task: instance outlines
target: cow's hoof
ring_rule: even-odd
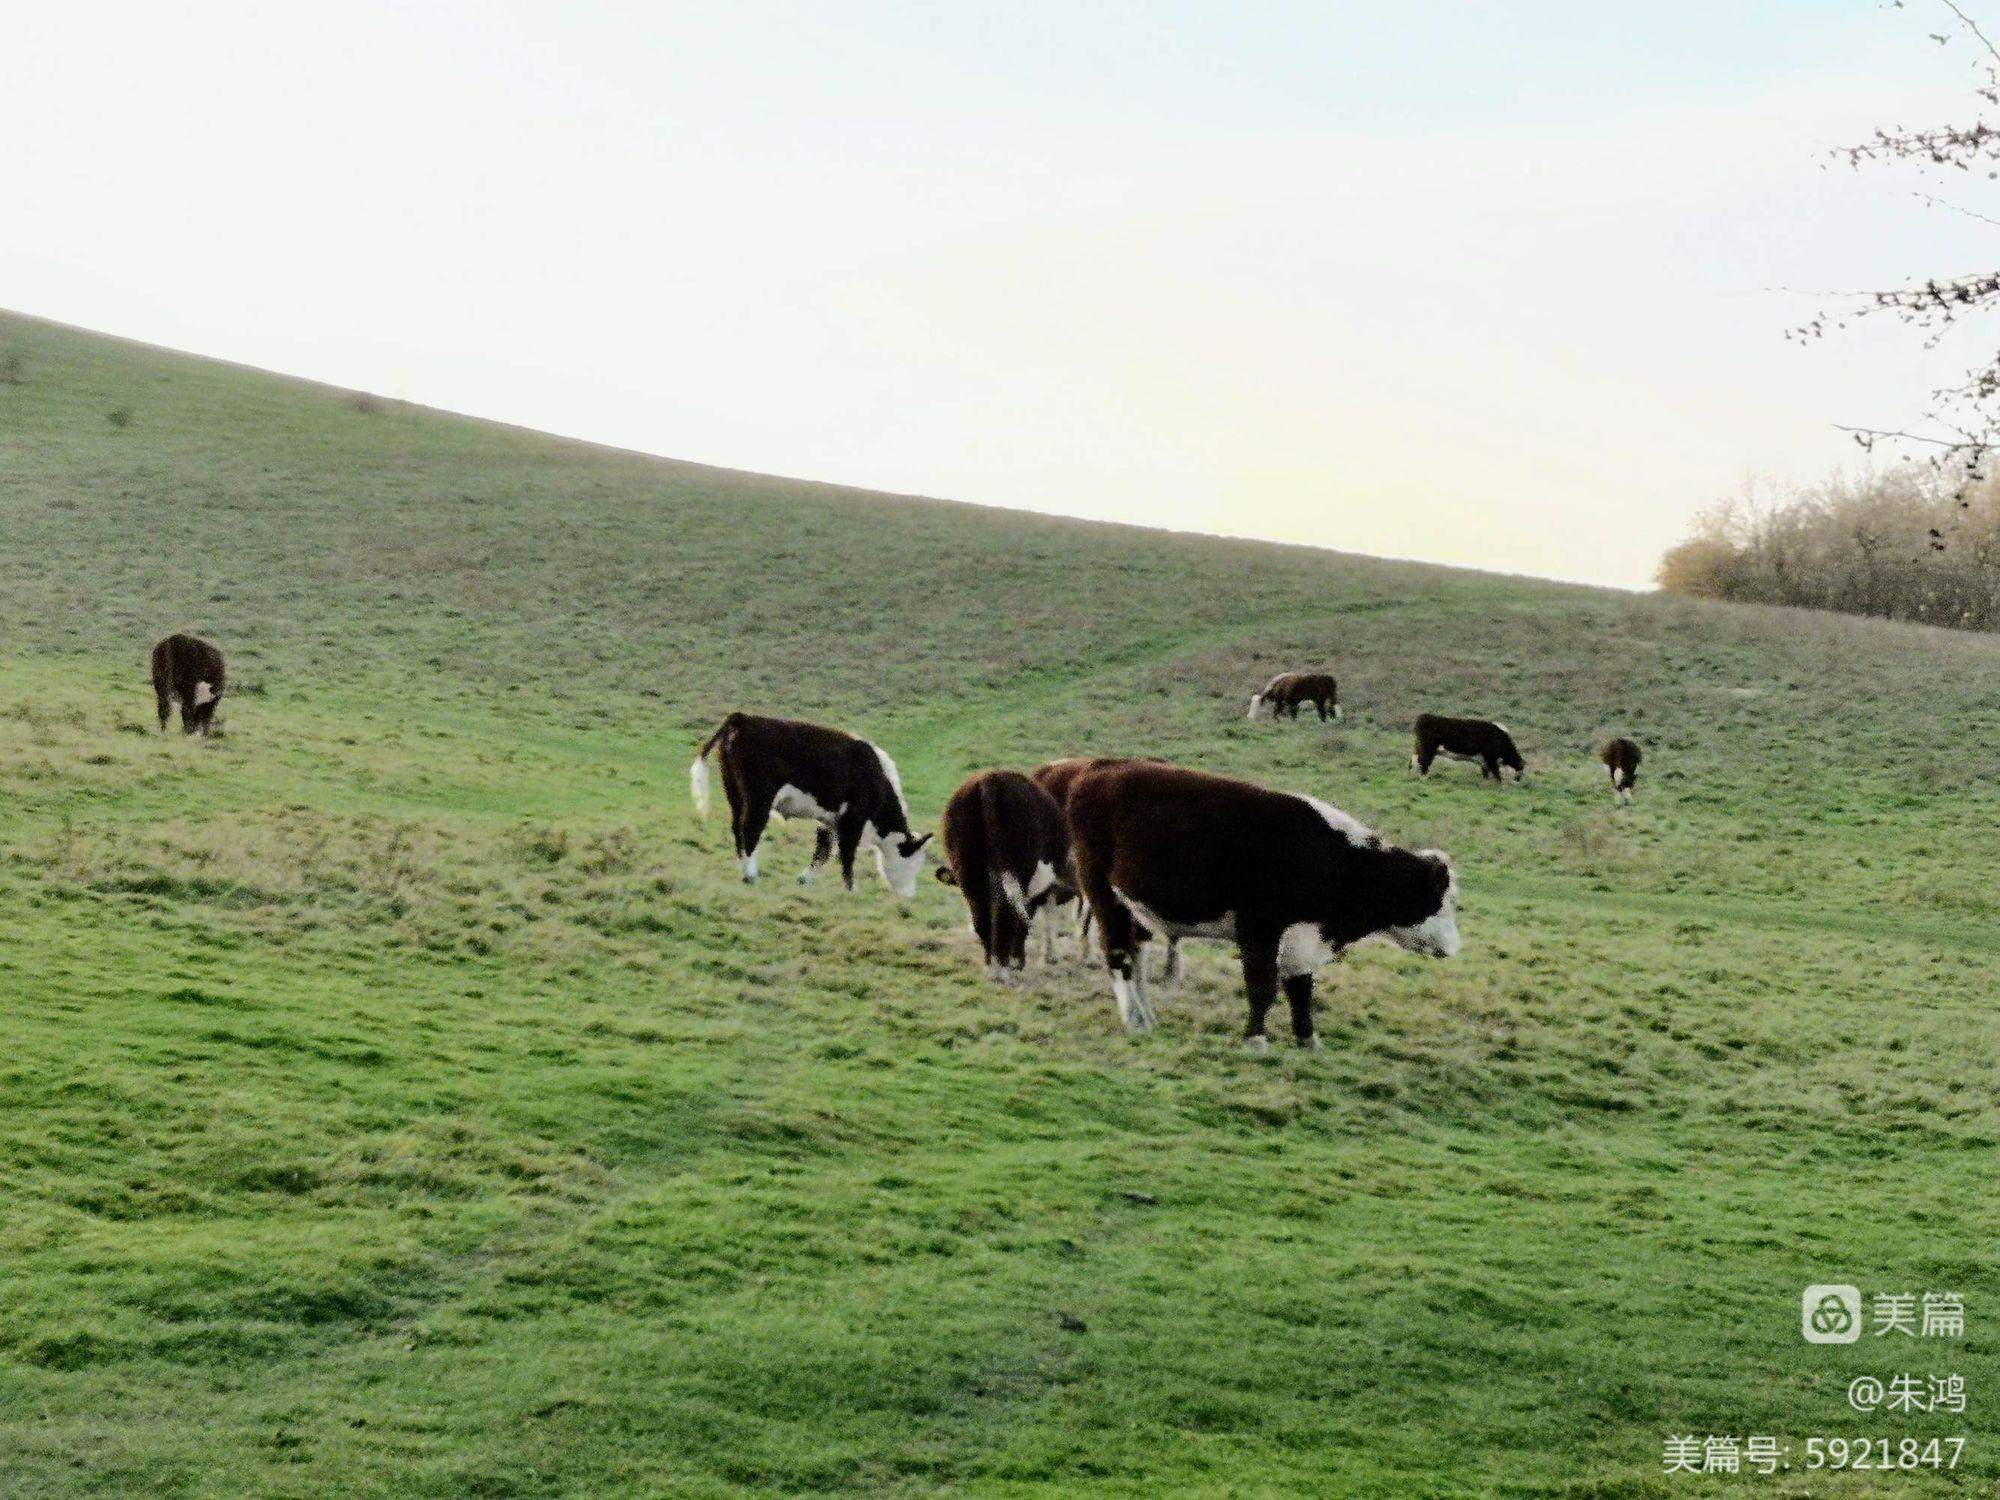
[[[1315,1034],[1302,1039],[1297,1043],[1302,1050],[1318,1053],[1326,1050],[1320,1038]]]
[[[1260,1035],[1247,1038],[1244,1043],[1245,1050],[1254,1056],[1263,1056],[1269,1054],[1270,1046],[1268,1037]]]

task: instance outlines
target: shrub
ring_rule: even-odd
[[[1842,479],[1793,492],[1766,506],[1747,501],[1714,509],[1697,520],[1695,535],[1666,552],[1655,575],[1661,588],[1671,594],[1793,605],[1971,629],[2000,630],[2000,493],[1991,481],[1968,492],[1952,473],[1913,465],[1858,479]]]

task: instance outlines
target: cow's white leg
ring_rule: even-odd
[[[1156,1016],[1150,1001],[1149,986],[1146,972],[1147,968],[1146,945],[1139,944],[1133,977],[1135,1001],[1142,1024],[1142,1029],[1151,1030],[1156,1024]]]
[[[1134,1001],[1132,981],[1114,971],[1111,976],[1112,988],[1122,1024],[1128,1032],[1139,1032],[1145,1029]]]
[[[759,877],[758,855],[754,852],[740,857],[740,866],[743,882],[748,883],[755,883]]]
[[[1052,967],[1057,961],[1057,945],[1056,931],[1057,909],[1052,905],[1045,904],[1039,915],[1042,932],[1044,964]]]

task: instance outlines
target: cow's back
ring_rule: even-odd
[[[153,649],[151,658],[152,676],[156,688],[190,699],[198,686],[205,683],[213,696],[220,696],[226,684],[226,666],[221,652],[209,642],[191,635],[174,634],[158,642]]]
[[[943,813],[942,832],[948,861],[962,884],[977,887],[991,874],[1010,873],[1025,885],[1040,862],[1060,871],[1067,853],[1068,829],[1064,814],[1053,795],[1033,778],[1011,770],[992,769],[971,776],[954,792]]]

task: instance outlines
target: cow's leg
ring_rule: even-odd
[[[1185,972],[1184,957],[1178,939],[1170,937],[1166,939],[1161,978],[1163,984],[1170,987],[1178,985],[1184,977]]]
[[[1312,1009],[1314,982],[1312,974],[1308,973],[1288,977],[1283,980],[1283,990],[1289,1004],[1295,1040],[1300,1047],[1315,1051],[1323,1050],[1315,1031]]]
[[[1056,929],[1059,907],[1054,901],[1044,903],[1039,912],[1042,935],[1043,962],[1046,966],[1053,967],[1057,961]]]
[[[1090,957],[1091,933],[1094,917],[1092,906],[1079,894],[1077,901],[1078,910],[1077,917],[1078,956],[1080,962],[1088,963]]]
[[[833,829],[821,823],[816,830],[814,851],[808,866],[798,877],[801,884],[811,883],[820,874],[823,867],[833,853],[835,837]]]
[[[1005,985],[1012,982],[1011,964],[1015,927],[1018,922],[1018,916],[1007,897],[1001,881],[994,879],[989,882],[987,907],[989,936],[987,944],[988,975],[996,982]]]
[[[852,891],[855,887],[855,862],[861,839],[863,820],[851,810],[843,814],[836,825],[836,843],[843,882],[846,889]]]
[[[1504,780],[1497,757],[1489,755],[1482,759],[1482,779],[1492,778],[1498,783]]]
[[[1145,1008],[1138,987],[1136,966],[1140,956],[1135,938],[1136,925],[1130,913],[1110,890],[1108,882],[1099,875],[1085,874],[1084,881],[1092,916],[1098,928],[1101,946],[1121,1020],[1128,1031],[1137,1033],[1151,1029],[1153,1019]]]
[[[759,876],[758,848],[770,817],[770,804],[768,799],[754,796],[747,799],[743,811],[738,844],[743,882],[754,884]]]
[[[743,855],[743,819],[748,800],[748,792],[738,771],[725,752],[720,761],[719,770],[730,815],[733,849],[740,861]]]
[[[165,734],[173,711],[174,700],[170,691],[156,682],[156,702],[160,733]]]
[[[1150,990],[1147,971],[1148,965],[1147,945],[1152,935],[1144,926],[1135,922],[1132,931],[1135,955],[1132,979],[1135,1006],[1144,1019],[1144,1029],[1151,1029],[1156,1023],[1156,1016],[1150,1000]]]
[[[1266,1029],[1266,1017],[1277,996],[1279,985],[1276,942],[1247,939],[1241,943],[1240,951],[1248,1006],[1248,1022],[1245,1035],[1245,1046],[1252,1052],[1261,1054],[1269,1051],[1269,1041]]]
[[[1330,719],[1326,700],[1322,698],[1314,701],[1322,724]]]
[[[995,978],[995,936],[994,913],[991,890],[983,875],[968,871],[961,879],[961,889],[967,904],[974,933],[979,940],[988,978]]]
[[[1427,777],[1435,755],[1427,755],[1420,749],[1412,753],[1410,765],[1412,772],[1420,777]]]

